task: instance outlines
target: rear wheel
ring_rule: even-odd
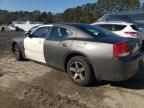
[[[23,60],[23,57],[20,49],[18,45],[16,43],[13,48],[13,52],[16,59],[16,60],[21,61]]]
[[[94,75],[91,67],[88,61],[85,57],[81,56],[77,56],[72,58],[71,58],[68,63],[67,66],[67,71],[69,75],[73,82],[74,82],[83,86],[86,86],[91,84],[94,79]]]

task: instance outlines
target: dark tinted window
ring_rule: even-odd
[[[116,25],[112,24],[114,25],[110,24],[99,24],[101,25],[97,25],[108,30],[113,31],[118,31],[122,30],[127,26],[123,25]]]
[[[84,24],[81,25],[75,25],[75,27],[77,27],[79,29],[84,30],[82,31],[86,32],[94,37],[106,37],[110,35],[112,36],[113,35],[117,35],[113,33],[108,30],[104,29],[101,27],[95,26]]]
[[[136,26],[139,30],[144,29],[144,23],[135,22]]]
[[[112,14],[114,15],[108,14],[106,14],[102,16],[99,20],[100,21],[118,21],[116,20],[125,21],[129,21],[130,17],[129,15],[122,15],[114,14],[116,15]]]
[[[97,25],[108,30],[112,31],[112,25],[108,24],[101,24]]]
[[[131,17],[132,20],[144,20],[144,13],[134,13],[136,14],[132,14]]]
[[[122,20],[127,21],[129,20],[129,15],[108,15],[108,20],[121,20],[124,21]]]
[[[112,31],[119,31],[123,30],[126,26],[124,25],[114,25],[114,30]]]
[[[125,21],[129,21],[140,20],[144,20],[144,12],[140,12],[136,13],[135,12],[131,13],[132,12],[127,12],[125,13],[126,12],[119,14],[106,14],[102,16],[99,20],[100,21],[109,21],[107,20],[112,21],[116,21],[114,20],[118,21],[116,20]]]
[[[137,32],[138,30],[138,29],[136,25],[131,25],[132,29],[136,30]]]
[[[60,27],[54,27],[52,31],[50,36],[50,40],[61,40],[66,38],[70,36],[72,33],[68,30],[64,28]]]
[[[50,28],[51,27],[40,27],[42,28],[38,28],[36,31],[35,30],[33,34],[32,32],[32,37],[40,38],[44,38],[49,34]]]

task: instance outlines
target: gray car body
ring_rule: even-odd
[[[46,38],[43,46],[44,48],[44,56],[46,61],[46,65],[55,68],[65,71],[66,71],[67,67],[67,63],[70,59],[71,58],[75,56],[82,56],[86,57],[90,64],[95,74],[95,77],[99,80],[119,81],[126,80],[134,75],[139,69],[140,62],[143,58],[143,53],[141,53],[134,57],[125,58],[123,61],[123,59],[115,58],[113,55],[113,44],[116,42],[123,41],[127,41],[130,39],[126,39],[119,37],[114,37],[114,39],[112,39],[105,37],[105,39],[95,39],[87,33],[71,25],[63,24],[54,24],[53,26],[63,27],[64,28],[69,29],[72,33],[72,35],[64,40],[58,41],[49,40],[49,36],[47,37]],[[27,59],[25,55],[25,51],[24,44],[23,42],[26,37],[22,37],[14,38],[12,42],[12,47],[16,44],[18,44],[18,45],[21,50],[23,56]]]

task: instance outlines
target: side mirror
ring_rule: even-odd
[[[28,32],[27,31],[24,35],[27,37],[31,37],[31,34]]]

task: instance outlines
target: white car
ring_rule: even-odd
[[[15,27],[11,25],[6,28],[10,31],[16,31],[16,27]]]
[[[31,28],[35,26],[39,26],[43,25],[43,22],[39,22],[31,21],[14,21],[13,24],[14,26],[20,29],[25,31],[26,32],[31,29]]]
[[[137,27],[137,26],[132,23],[123,22],[119,21],[107,21],[103,22],[97,22],[90,25],[94,25],[99,26],[111,31],[116,34],[123,37],[138,38],[142,38],[142,35],[139,31]]]

